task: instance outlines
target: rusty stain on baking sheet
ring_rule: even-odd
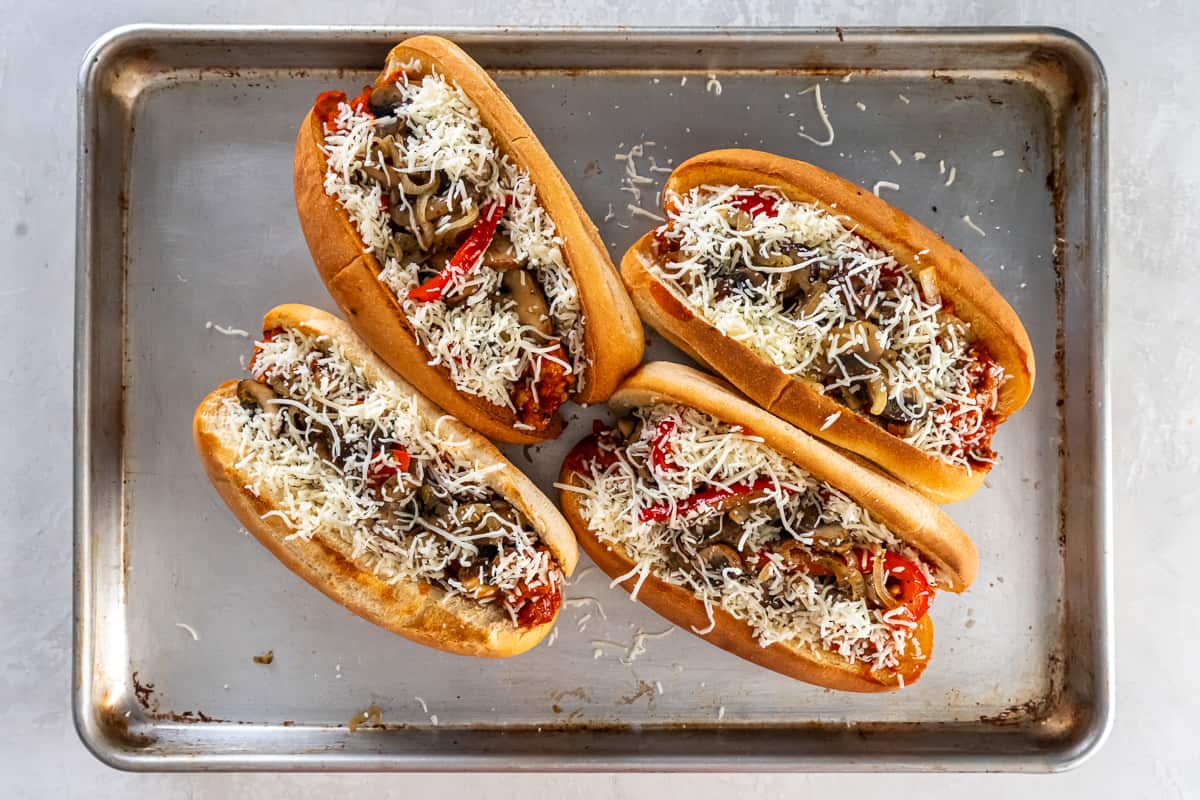
[[[356,732],[360,727],[383,728],[382,709],[378,705],[372,704],[363,711],[357,714],[348,721],[346,725],[351,732]]]
[[[586,702],[590,702],[591,698],[586,689],[580,686],[570,690],[563,690],[552,692],[550,696],[555,702],[560,702],[565,698],[572,697]]]
[[[164,712],[152,715],[152,718],[160,720],[168,720],[180,723],[227,723],[229,720],[213,717],[206,714],[202,711],[194,711],[189,710],[178,713],[174,712]]]
[[[157,700],[155,696],[155,684],[147,682],[143,684],[139,679],[138,672],[134,671],[131,677],[136,699],[143,709],[150,711],[156,711],[158,706]]]
[[[107,735],[124,745],[132,748],[141,749],[152,746],[157,738],[144,733],[131,730],[129,712],[119,706],[100,705],[96,711],[99,725],[106,731]]]
[[[637,689],[634,693],[620,698],[620,703],[627,705],[631,705],[641,698],[648,698],[648,704],[653,704],[656,696],[656,691],[653,685],[643,680],[639,680]]]

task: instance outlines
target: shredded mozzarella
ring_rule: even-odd
[[[421,302],[408,298],[408,290],[418,285],[422,258],[415,260],[395,241],[380,184],[366,177],[363,167],[380,158],[375,115],[343,103],[324,142],[328,165],[324,183],[327,194],[336,197],[354,223],[368,249],[384,267],[379,278],[396,297],[433,364],[447,368],[457,389],[482,398],[499,407],[511,409],[513,388],[549,348],[547,338],[532,327],[518,324],[514,300],[496,292],[501,276],[495,270],[476,268],[451,288],[458,293],[474,290],[465,303],[453,304],[440,300]],[[402,75],[395,85],[400,94],[407,134],[394,137],[403,165],[400,171],[415,175],[444,175],[444,192],[464,209],[507,201],[499,230],[510,238],[517,257],[526,261],[546,296],[550,320],[568,355],[568,370],[575,375],[575,391],[583,390],[587,363],[584,341],[584,312],[576,283],[565,261],[555,225],[541,204],[529,174],[501,153],[475,106],[459,88],[440,74],[430,73],[417,83]]]
[[[785,373],[817,381],[823,390],[865,390],[873,381],[882,382],[889,401],[910,420],[900,438],[948,463],[970,466],[989,457],[982,447],[977,454],[968,443],[981,441],[987,413],[995,409],[996,393],[973,393],[971,327],[948,312],[940,298],[927,296],[909,269],[861,237],[838,216],[813,203],[791,202],[768,187],[706,186],[667,199],[668,223],[658,229],[660,239],[675,249],[648,268],[688,306],[722,334],[749,347]],[[821,269],[825,288],[808,286],[808,300],[791,306],[784,296],[787,280],[812,281],[811,268]],[[764,280],[747,291],[729,290],[730,280],[738,273],[754,273]],[[770,199],[774,213],[747,213],[748,199],[757,196]],[[872,364],[855,354],[876,344],[887,355]],[[852,358],[854,370],[844,366]]]
[[[217,429],[225,432],[237,456],[236,469],[246,478],[245,488],[257,496],[270,496],[276,508],[262,516],[283,520],[292,531],[290,538],[310,539],[318,534],[338,536],[351,547],[351,557],[391,583],[416,579],[437,584],[451,594],[464,594],[486,604],[501,599],[493,595],[479,597],[461,582],[477,565],[481,583],[506,592],[541,581],[560,584],[563,576],[529,522],[514,509],[507,516],[495,512],[493,504],[501,498],[486,484],[487,475],[502,465],[478,463],[465,442],[442,430],[442,418],[429,423],[418,411],[418,397],[385,380],[371,382],[342,352],[334,341],[286,329],[257,344],[252,374],[279,394],[266,409],[227,398]],[[412,480],[393,488],[372,486],[371,470],[399,446],[410,458],[405,474]],[[480,512],[491,528],[486,535],[472,532]],[[430,502],[445,512],[431,519],[421,510]],[[494,558],[483,561],[480,550],[485,544],[498,550]],[[313,441],[327,433],[329,452],[322,453]]]
[[[770,550],[763,565],[745,569],[711,569],[698,554],[709,536],[721,533],[727,520],[718,508],[679,510],[679,504],[705,487],[726,487],[768,479],[771,486],[750,508],[737,549],[745,559],[785,537],[811,546],[817,526],[838,525],[843,541],[883,547],[916,563],[932,586],[939,584],[936,572],[880,522],[839,490],[813,477],[758,438],[692,408],[661,404],[635,410],[641,429],[627,445],[614,451],[616,459],[604,468],[593,463],[588,474],[580,475],[580,506],[584,522],[604,544],[620,549],[635,566],[613,583],[651,574],[668,583],[689,589],[704,603],[711,624],[699,634],[712,630],[712,608],[719,608],[749,625],[763,648],[775,643],[824,648],[851,662],[868,662],[875,668],[896,667],[912,641],[911,626],[899,625],[883,611],[805,573],[784,568],[781,555]],[[671,514],[660,522],[642,516],[648,508],[671,507]],[[665,445],[670,451],[670,464],[656,463],[650,452]]]

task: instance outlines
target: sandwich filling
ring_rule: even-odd
[[[367,248],[383,267],[377,278],[391,291],[432,364],[445,368],[457,389],[514,413],[518,429],[545,430],[566,398],[583,389],[586,363],[583,310],[577,284],[566,264],[555,225],[539,201],[529,174],[501,152],[475,106],[455,83],[435,72],[412,78],[403,71],[349,101],[341,91],[320,95],[314,111],[324,125],[325,189],[349,215]]]
[[[850,664],[866,664],[880,680],[900,683],[928,658],[916,632],[940,583],[937,570],[867,511],[839,490],[811,476],[744,427],[731,425],[687,406],[661,404],[635,409],[609,429],[597,422],[595,433],[575,448],[566,463],[577,479],[560,487],[580,494],[580,510],[585,524],[601,542],[624,554],[635,566],[617,581],[634,578],[634,600],[648,577],[687,589],[703,603],[710,622],[704,633],[714,629],[713,612],[716,608],[747,624],[762,647],[776,644],[827,651]]]
[[[486,476],[504,465],[477,463],[452,432],[440,430],[448,416],[429,423],[419,414],[416,395],[386,380],[373,382],[330,339],[283,328],[267,331],[256,345],[249,378],[238,383],[237,395],[223,402],[221,430],[236,430],[236,470],[246,478],[245,489],[256,496],[269,496],[276,508],[263,516],[281,519],[298,538],[338,537],[351,547],[353,559],[388,582],[418,581],[499,609],[517,627],[531,627],[553,620],[562,603],[562,571],[526,516],[487,484]]]
[[[997,411],[998,391],[1005,373],[965,321],[955,316],[953,303],[940,295],[932,267],[914,271],[860,235],[842,218],[813,203],[795,202],[766,187],[701,186],[666,199],[667,222],[654,234],[658,260],[650,269],[691,310],[723,334],[739,342],[788,375],[812,381],[828,396],[913,446],[949,464],[985,469],[996,459],[990,441],[1003,417]]]

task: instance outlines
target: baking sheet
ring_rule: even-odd
[[[290,191],[294,128],[318,91],[367,83],[389,47],[412,31],[140,27],[115,31],[92,48],[82,74],[77,372],[77,719],[84,741],[108,763],[131,769],[1058,769],[1076,764],[1104,740],[1112,708],[1103,311],[1104,83],[1098,62],[1082,42],[1054,31],[450,31],[495,77],[534,128],[600,227],[614,261],[653,222],[628,207],[657,211],[656,185],[630,184],[626,165],[660,183],[671,163],[710,148],[746,145],[812,161],[872,189],[934,228],[981,266],[1022,317],[1035,347],[1040,376],[1032,400],[996,437],[1004,460],[975,497],[947,509],[980,547],[981,576],[966,596],[940,595],[933,611],[938,636],[934,660],[919,684],[887,697],[839,694],[791,681],[709,646],[635,604],[583,558],[553,640],[514,660],[495,662],[452,657],[410,644],[349,614],[301,582],[242,530],[204,478],[189,437],[193,406],[214,385],[240,373],[264,311],[280,301],[305,302],[332,310],[300,236]],[[505,451],[549,493],[563,454],[604,410],[575,408],[560,442]],[[651,333],[648,358],[683,358]],[[347,725],[369,708],[381,712],[366,728]],[[272,664],[252,660],[270,649]]]

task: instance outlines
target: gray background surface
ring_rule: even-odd
[[[965,789],[982,798],[1022,792],[1179,797],[1200,791],[1200,770],[1195,759],[1199,702],[1190,685],[1200,645],[1194,637],[1200,602],[1187,585],[1200,552],[1195,485],[1200,473],[1198,430],[1200,378],[1184,323],[1193,319],[1200,294],[1192,277],[1199,228],[1192,209],[1200,198],[1194,77],[1200,61],[1192,40],[1200,30],[1200,6],[1177,1],[1103,10],[1081,2],[895,2],[807,3],[699,3],[687,11],[624,1],[571,6],[539,0],[519,4],[442,2],[432,9],[411,3],[362,3],[351,13],[340,4],[215,1],[191,7],[116,0],[106,4],[0,3],[0,187],[0,232],[7,257],[0,293],[0,329],[10,344],[0,389],[4,403],[0,567],[0,791],[8,796],[261,796],[297,793],[369,792],[378,797],[422,792],[487,793],[490,797],[692,795],[699,798],[842,790],[940,793]],[[1111,280],[1118,661],[1118,708],[1115,732],[1104,750],[1082,769],[1064,776],[604,776],[134,776],[112,772],[95,761],[77,741],[70,718],[70,412],[75,76],[84,48],[112,26],[135,21],[417,25],[494,24],[764,25],[1045,24],[1065,26],[1092,42],[1108,69],[1111,93]]]

